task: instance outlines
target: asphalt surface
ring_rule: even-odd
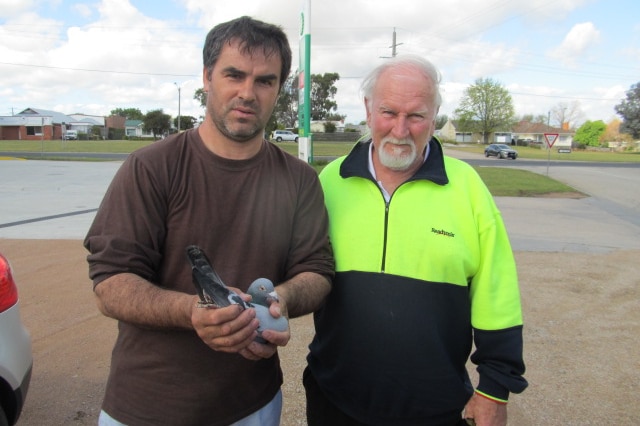
[[[588,196],[579,199],[565,198],[542,198],[496,197],[496,202],[503,215],[513,248],[520,251],[587,252],[608,252],[615,249],[640,249],[640,181],[640,165],[581,165],[536,161],[485,159],[480,155],[457,149],[445,148],[446,154],[476,164],[487,164],[504,167],[519,167],[542,174],[546,174],[573,187]],[[0,196],[3,201],[0,210],[0,238],[41,239],[80,239],[84,237],[110,181],[120,165],[122,161],[90,162],[66,161],[44,161],[9,159],[0,162]]]

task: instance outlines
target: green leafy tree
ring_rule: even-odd
[[[601,135],[605,132],[607,126],[601,119],[596,121],[587,121],[581,126],[577,129],[573,139],[576,142],[589,146],[600,146],[600,139]]]
[[[635,139],[640,138],[640,82],[631,86],[630,90],[626,91],[626,99],[622,100],[620,104],[616,105],[614,108],[616,112],[623,120],[623,121],[620,127],[620,132],[629,134]]]
[[[169,131],[171,127],[171,119],[170,115],[164,113],[162,109],[158,109],[156,110],[152,110],[147,112],[143,119],[143,127],[146,132],[151,132],[156,139]]]
[[[339,73],[326,73],[322,75],[316,74],[312,74],[311,79],[311,91],[310,95],[311,109],[311,120],[316,121],[322,121],[327,119],[327,116],[337,109],[337,104],[334,100],[334,98],[337,93],[337,89],[335,86],[335,82],[339,80]]]
[[[124,117],[129,120],[143,120],[145,115],[137,108],[116,108],[111,111],[110,114],[119,116]]]
[[[438,129],[442,129],[449,119],[447,115],[445,114],[441,114],[443,115],[437,115],[436,119],[436,123],[435,128]]]
[[[335,124],[331,121],[328,121],[324,123],[324,131],[327,133],[335,133],[337,129]]]
[[[198,100],[203,108],[206,107],[206,100],[207,94],[204,90],[204,88],[198,88],[194,93],[193,99]]]
[[[467,131],[477,131],[482,133],[485,144],[489,143],[489,137],[492,132],[509,129],[513,125],[515,117],[515,112],[511,96],[508,91],[499,83],[489,78],[485,79],[480,78],[476,80],[474,85],[472,85],[466,89],[461,100],[460,105],[455,111],[460,123],[460,130]]]
[[[197,121],[195,117],[187,115],[181,115],[180,118],[180,125],[181,129],[179,130],[185,130],[194,128]],[[176,129],[178,126],[178,119],[176,116],[173,120],[173,125]]]
[[[268,127],[269,132],[278,128],[282,129],[287,128],[294,128],[298,118],[298,75],[291,75],[285,82],[279,95],[272,117],[272,127]]]

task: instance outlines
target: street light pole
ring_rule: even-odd
[[[181,128],[181,114],[180,110],[181,102],[181,88],[175,81],[174,83],[175,84],[178,90],[178,110],[177,125],[177,129],[178,133],[180,132]]]

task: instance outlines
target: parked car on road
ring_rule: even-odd
[[[495,157],[503,159],[507,158],[516,159],[518,155],[518,152],[509,146],[505,144],[492,144],[487,146],[484,151],[485,157],[495,156]]]
[[[277,141],[275,142],[289,141],[293,141],[298,142],[298,136],[297,134],[287,130],[276,130],[272,132],[271,139]]]
[[[21,321],[19,309],[17,287],[13,277],[11,267],[7,258],[0,254],[0,425],[15,425],[21,413],[26,397],[30,382],[33,361],[31,341],[30,336]]]

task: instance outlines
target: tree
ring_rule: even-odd
[[[163,109],[159,109],[153,110],[147,112],[143,119],[143,127],[146,132],[152,132],[155,139],[169,131],[171,127],[171,118],[168,114],[164,114]]]
[[[267,128],[268,132],[278,128],[282,129],[287,128],[294,128],[298,119],[298,75],[292,75],[287,78],[284,84],[279,95],[272,117],[273,117],[272,128]]]
[[[333,111],[337,110],[337,104],[333,99],[337,93],[337,89],[334,84],[339,80],[339,73],[326,73],[322,75],[316,74],[312,74],[311,79],[311,91],[310,95],[311,109],[311,120],[318,121],[327,120],[327,116]]]
[[[577,129],[573,139],[576,142],[589,146],[599,146],[600,136],[605,132],[606,128],[606,124],[601,120],[593,121],[594,122],[588,120],[581,126]]]
[[[640,138],[640,82],[631,86],[630,90],[626,91],[626,99],[622,100],[620,104],[616,105],[614,108],[617,114],[622,117],[623,121],[620,127],[621,132],[630,134],[635,139]]]
[[[194,93],[193,99],[194,99],[198,100],[203,108],[206,107],[206,100],[207,94],[204,90],[204,88],[198,88]]]
[[[627,134],[620,133],[620,127],[622,123],[620,119],[615,118],[610,121],[607,125],[605,131],[601,135],[599,141],[602,145],[608,144],[610,142],[631,142],[631,135]]]
[[[489,143],[489,138],[490,134],[496,131],[509,129],[514,122],[515,113],[511,96],[508,91],[499,83],[489,78],[485,79],[480,78],[475,81],[475,84],[467,88],[464,93],[459,106],[455,111],[461,124],[461,130],[470,131],[478,131],[482,133],[485,144]]]
[[[124,117],[129,120],[144,120],[144,114],[137,108],[116,108],[111,111],[110,114],[119,116]]]
[[[194,128],[197,121],[195,117],[187,115],[181,115],[180,118],[180,125],[181,129],[178,130],[185,130]],[[173,119],[173,124],[176,129],[178,125],[178,119],[177,117]]]
[[[519,121],[522,121],[530,123],[541,123],[546,125],[548,121],[548,119],[546,115],[540,114],[534,116],[533,114],[524,114]]]
[[[570,103],[560,102],[550,110],[550,125],[555,125],[560,128],[565,124],[570,128],[575,128],[578,122],[582,120],[584,116],[578,101],[574,101]]]
[[[440,115],[439,113],[436,118],[436,124],[435,128],[438,129],[442,129],[449,119],[447,115],[445,114]]]

